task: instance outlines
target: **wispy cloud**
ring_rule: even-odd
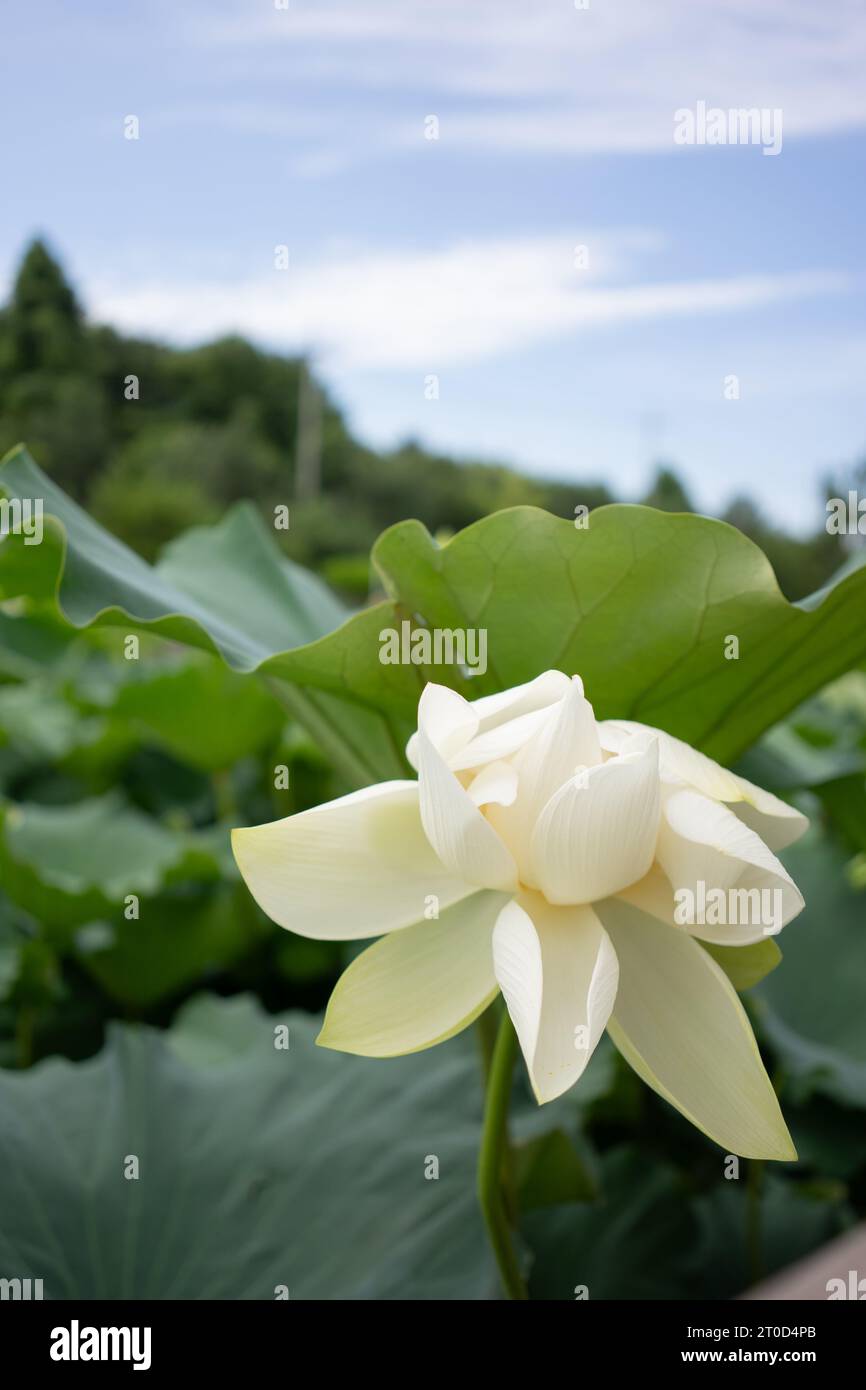
[[[620,240],[589,237],[591,269],[576,269],[573,244],[566,237],[550,237],[467,241],[429,252],[348,252],[240,281],[94,281],[84,287],[92,309],[100,317],[132,330],[192,343],[225,331],[241,331],[259,342],[283,349],[312,349],[334,368],[414,368],[432,373],[447,365],[492,359],[529,346],[630,321],[740,312],[773,302],[838,291],[846,284],[844,276],[822,270],[793,274],[758,274],[657,282],[629,267],[653,242],[645,235]]]
[[[672,151],[673,110],[702,100],[726,108],[781,107],[787,139],[849,129],[866,125],[866,22],[861,0],[839,0],[821,8],[811,0],[727,0],[720,4],[695,4],[693,0],[593,0],[582,10],[571,0],[472,0],[320,0],[290,0],[287,10],[256,9],[228,0],[206,19],[195,19],[189,36],[202,46],[235,54],[254,51],[263,90],[257,101],[258,119],[266,124],[269,83],[279,83],[275,105],[286,103],[285,79],[331,85],[335,104],[322,117],[329,125],[335,109],[352,114],[345,127],[345,142],[369,159],[422,138],[420,120],[410,116],[418,101],[441,118],[443,138],[464,149],[530,150],[580,154],[645,150]],[[367,103],[364,92],[376,91],[378,104]],[[392,111],[383,121],[390,93]]]

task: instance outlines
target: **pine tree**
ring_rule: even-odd
[[[694,511],[694,507],[681,481],[672,468],[663,464],[658,466],[654,482],[648,494],[642,499],[645,504],[665,511],[678,512]]]
[[[22,261],[4,319],[1,346],[3,372],[13,376],[43,371],[75,369],[81,365],[79,356],[83,339],[83,315],[74,293],[64,276],[62,269],[41,240],[35,240],[30,245]]]

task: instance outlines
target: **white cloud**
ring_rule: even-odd
[[[291,265],[289,271],[268,271],[251,280],[176,282],[154,278],[114,283],[100,278],[85,284],[85,294],[95,315],[127,329],[188,343],[236,330],[275,348],[312,350],[334,368],[412,368],[434,373],[448,364],[476,362],[612,324],[666,317],[737,312],[777,301],[837,291],[846,284],[842,275],[820,270],[790,274],[758,274],[662,282],[638,278],[633,264],[655,245],[646,233],[603,238],[589,235],[581,239],[589,247],[591,270],[575,269],[573,238],[551,237],[466,241],[435,251],[376,254],[345,250],[315,263]]]
[[[861,0],[839,0],[822,7],[809,0],[729,0],[713,4],[684,0],[590,0],[588,9],[579,11],[571,0],[413,0],[292,0],[285,11],[228,4],[190,31],[197,42],[237,55],[253,52],[265,94],[271,78],[281,83],[275,106],[286,100],[285,78],[301,84],[313,80],[335,96],[321,117],[331,136],[334,110],[352,113],[344,134],[346,143],[368,158],[422,137],[411,115],[419,101],[442,120],[442,138],[464,148],[588,153],[636,150],[672,150],[673,111],[701,100],[726,108],[782,108],[786,138],[844,130],[866,125],[866,17]]]

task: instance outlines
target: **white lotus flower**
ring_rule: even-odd
[[[419,702],[418,730],[406,750],[419,779],[377,785],[270,825],[234,831],[236,861],[256,901],[275,922],[307,937],[344,940],[381,936],[346,969],[331,997],[319,1043],[374,1058],[415,1052],[465,1029],[502,991],[539,1103],[556,1098],[578,1080],[605,1028],[638,1075],[727,1151],[750,1157],[792,1159],[796,1156],[743,1008],[726,974],[695,938],[744,947],[768,934],[765,923],[676,923],[676,890],[772,891],[782,911],[772,931],[799,912],[803,898],[773,851],[795,840],[807,825],[801,813],[661,731],[621,720],[597,723],[579,680],[551,670],[527,684],[471,703],[449,689],[428,684]]]

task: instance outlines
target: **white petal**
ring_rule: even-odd
[[[532,833],[530,853],[534,878],[548,900],[557,904],[589,902],[614,894],[645,876],[653,862],[658,829],[660,794],[657,742],[649,738],[642,750],[622,754],[566,783],[545,806]]]
[[[809,822],[807,817],[794,807],[739,776],[734,776],[743,799],[731,802],[731,810],[774,851],[784,849],[802,836],[808,828]]]
[[[423,730],[419,729],[418,741],[420,814],[425,833],[440,859],[454,875],[476,886],[510,892],[517,889],[516,865],[511,854]]]
[[[716,962],[687,933],[665,926],[622,902],[610,900],[597,908],[612,941],[621,967],[619,988],[608,1030],[621,1053],[648,1084],[726,1151],[746,1157],[782,1160],[797,1159],[747,1017],[731,983]]]
[[[567,693],[570,685],[569,677],[559,670],[548,670],[531,681],[490,696],[484,697],[472,702],[472,708],[479,719],[479,732],[484,733],[503,722],[512,720],[522,715],[553,705]]]
[[[637,882],[622,890],[615,896],[651,915],[668,925],[675,925],[675,901],[672,887],[665,873],[658,863],[654,863],[647,874]]]
[[[755,830],[772,850],[782,849],[800,837],[809,825],[807,817],[782,800],[718,764],[686,743],[666,733],[632,721],[617,720],[604,722],[599,726],[602,744],[608,751],[618,752],[627,738],[637,732],[651,733],[658,737],[660,752],[660,774],[663,781],[688,786],[714,800],[730,804],[731,808],[751,829]]]
[[[689,930],[699,938],[723,944],[749,944],[774,934],[803,909],[803,898],[787,871],[756,834],[727,807],[687,788],[669,793],[664,800],[656,855],[685,911],[682,919]],[[713,912],[699,908],[701,903],[711,904],[708,894],[718,895],[723,895],[719,922],[712,921]],[[690,920],[697,915],[704,916],[704,922]]]
[[[449,759],[449,765],[456,771],[480,767],[491,761],[509,757],[524,746],[534,735],[550,721],[556,705],[524,713],[511,720],[495,726],[471,739],[456,755]]]
[[[318,1043],[333,1049],[365,1056],[386,1057],[418,1051],[451,1037],[472,1022],[498,993],[492,958],[492,930],[505,901],[504,895],[481,891],[443,912],[439,920],[426,920],[374,943],[353,961],[340,978],[331,997]]]
[[[418,784],[409,781],[379,784],[318,807],[272,823],[232,831],[232,845],[239,869],[257,903],[275,923],[311,938],[343,940],[369,937],[409,926],[423,917],[426,895],[436,894],[442,908],[465,897],[474,890],[448,872],[435,855],[424,833],[420,820]]]
[[[510,806],[515,800],[518,790],[518,775],[516,770],[511,764],[504,762],[494,762],[487,765],[475,776],[466,789],[472,801],[479,807],[493,803],[503,806]]]
[[[552,1100],[573,1085],[581,1075],[607,1023],[616,992],[618,972],[616,956],[600,923],[590,907],[555,908],[536,894],[525,894],[502,909],[493,933],[494,968],[521,1046],[538,1103]]]
[[[428,683],[421,695],[418,711],[418,727],[425,732],[430,740],[447,762],[471,740],[478,728],[478,717],[471,706],[461,695],[446,687],[433,683]]]
[[[602,754],[592,708],[584,696],[582,682],[575,676],[565,695],[551,710],[544,724],[515,756],[512,762],[519,776],[519,795],[515,801],[491,811],[489,818],[517,860],[521,881],[531,887],[538,888],[530,853],[532,832],[543,809],[564,783],[580,769],[602,764]]]
[[[522,790],[527,792],[539,812],[567,777],[580,768],[601,765],[603,758],[593,708],[584,696],[582,682],[575,676],[563,698],[553,709],[553,717],[536,736],[516,763],[522,775]]]
[[[445,698],[440,698],[441,711],[435,728],[428,727],[427,732],[454,770],[478,767],[489,761],[506,757],[523,743],[544,720],[547,712],[567,691],[570,681],[562,672],[553,670],[545,673],[529,682],[496,694],[468,702],[457,696],[464,708],[458,717],[458,707],[452,700],[449,711],[446,699],[455,693],[447,690]],[[451,732],[458,725],[465,727],[470,714],[473,721],[469,738],[456,737],[447,748],[441,736],[441,731]],[[418,768],[417,733],[409,739],[406,753],[411,766]],[[464,751],[469,741],[477,735],[471,754]],[[419,703],[419,729],[422,724],[422,709]],[[506,729],[505,724],[515,725]]]

